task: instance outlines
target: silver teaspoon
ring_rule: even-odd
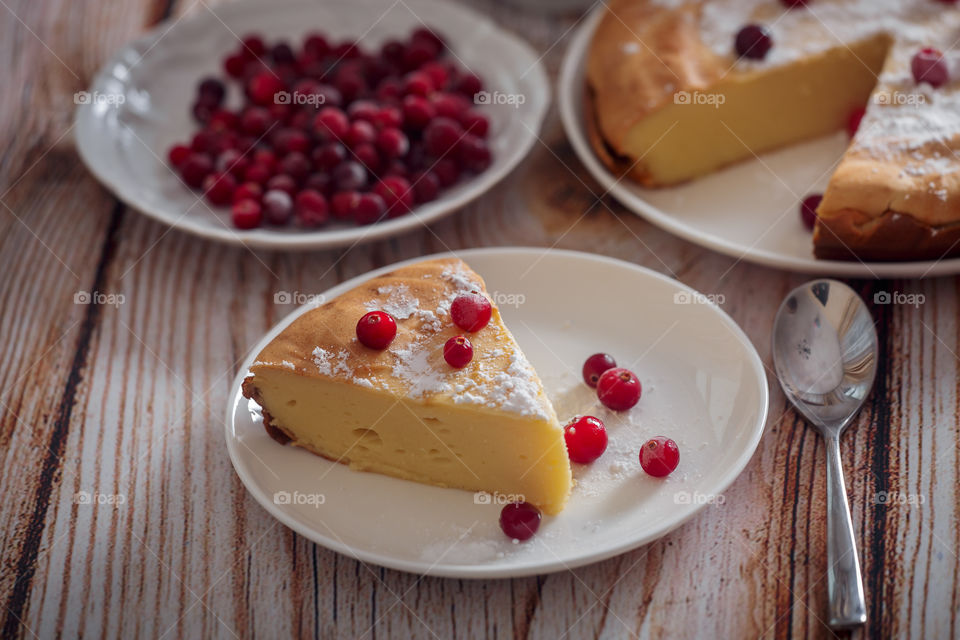
[[[789,293],[777,313],[773,330],[773,356],[776,373],[786,396],[801,414],[818,429],[826,444],[827,466],[827,540],[829,625],[837,629],[857,626],[866,623],[865,599],[854,533],[844,481],[839,444],[841,434],[862,406],[873,385],[878,354],[877,336],[870,313],[859,296],[844,283],[822,278],[805,284]]]

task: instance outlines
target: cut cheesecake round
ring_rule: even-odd
[[[820,207],[814,237],[814,253],[819,258],[884,260],[931,259],[960,253],[960,82],[935,88],[913,80],[910,58],[924,46],[950,51],[960,36],[960,12],[955,5],[934,0],[817,0],[791,9],[779,0],[613,0],[595,32],[587,60],[588,124],[594,149],[609,168],[650,188],[676,185],[765,152],[845,129],[854,111],[866,107],[866,114],[848,149],[833,170]],[[739,29],[749,24],[766,25],[774,45],[763,60],[738,59],[733,45]]]
[[[243,393],[261,406],[266,429],[278,442],[293,444],[357,470],[370,471],[432,485],[510,495],[531,502],[550,515],[562,510],[570,494],[572,478],[562,429],[538,377],[494,306],[488,326],[468,335],[474,352],[471,362],[458,370],[445,363],[442,349],[447,340],[463,332],[450,320],[450,307],[456,296],[476,291],[487,295],[483,279],[458,259],[441,259],[420,262],[377,277],[298,317],[260,352],[243,384]],[[369,349],[356,340],[356,321],[372,309],[388,312],[397,322],[397,336],[385,350]]]

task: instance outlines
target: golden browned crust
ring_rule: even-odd
[[[960,223],[937,227],[924,223],[909,215],[890,210],[877,217],[852,209],[846,209],[827,219],[818,219],[814,232],[814,255],[821,259],[846,260],[899,261],[908,258],[916,260],[936,260],[960,255]]]
[[[268,435],[280,444],[283,445],[293,440],[293,437],[281,427],[273,423],[273,419],[269,412],[264,408],[264,404],[258,388],[254,385],[254,379],[252,376],[245,379],[242,384],[242,392],[243,396],[254,401],[261,407],[261,411],[264,427]]]

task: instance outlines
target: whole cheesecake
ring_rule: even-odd
[[[534,504],[550,515],[560,512],[567,501],[573,481],[562,428],[534,370],[493,305],[491,319],[485,327],[467,335],[473,347],[473,358],[464,368],[454,368],[444,360],[444,343],[464,332],[451,321],[450,306],[459,295],[475,292],[487,296],[483,280],[459,259],[427,260],[377,277],[300,316],[260,352],[243,384],[243,394],[261,406],[266,431],[280,443],[290,443],[352,468],[438,486],[508,494]],[[397,335],[385,349],[372,349],[357,341],[356,322],[369,311],[385,311],[397,321]]]
[[[834,169],[818,211],[813,241],[818,258],[876,260],[934,259],[960,254],[960,81],[936,86],[915,80],[910,61],[924,47],[949,52],[960,37],[960,11],[954,3],[937,0],[805,0],[612,0],[594,35],[587,62],[588,118],[592,143],[600,158],[612,169],[648,187],[675,186],[761,153],[845,129],[866,109],[849,147]],[[734,45],[738,34],[747,25],[764,25],[772,44],[762,60],[739,56]]]

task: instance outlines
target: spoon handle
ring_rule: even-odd
[[[847,498],[840,454],[839,435],[833,432],[825,438],[827,454],[827,504],[828,512],[827,527],[828,531],[827,546],[828,573],[829,623],[832,628],[848,628],[864,624],[866,620],[865,600],[853,526]]]

